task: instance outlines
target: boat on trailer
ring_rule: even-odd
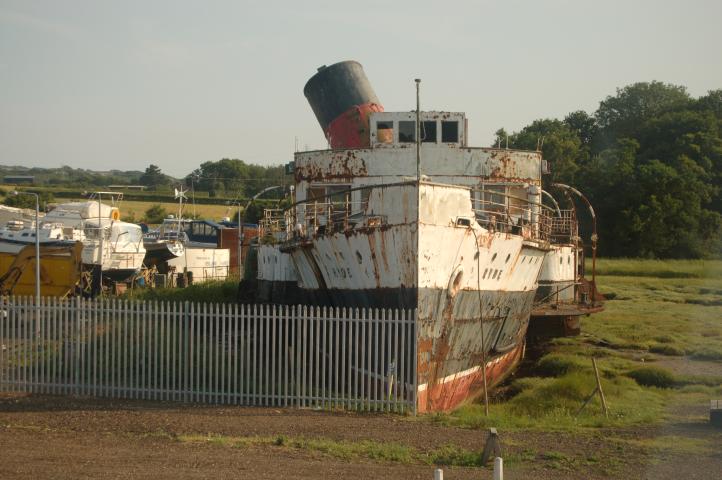
[[[261,221],[256,263],[248,266],[257,270],[255,286],[242,280],[239,296],[254,290],[256,302],[418,310],[415,344],[417,351],[416,405],[419,412],[449,410],[501,382],[524,356],[526,331],[544,258],[549,250],[549,217],[541,201],[542,158],[539,152],[473,147],[468,145],[466,117],[464,113],[439,111],[385,112],[358,62],[348,61],[321,68],[306,84],[304,92],[332,148],[294,154],[295,204],[284,210],[266,210]],[[393,360],[388,358],[388,370],[393,370]]]
[[[63,203],[56,206],[40,219],[38,229],[40,244],[45,247],[62,246],[70,242],[82,242],[82,262],[85,269],[94,272],[93,281],[98,285],[92,288],[96,291],[100,284],[99,271],[103,278],[114,281],[124,281],[140,271],[145,253],[140,226],[120,220],[119,208],[101,202],[104,197],[115,204],[123,195],[115,192],[95,192],[89,201]],[[0,252],[19,253],[24,246],[35,244],[35,222],[14,220],[0,230]]]

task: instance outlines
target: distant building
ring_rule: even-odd
[[[34,184],[34,176],[24,176],[14,175],[12,176],[5,176],[3,180],[5,184]]]
[[[108,185],[108,187],[106,188],[113,189],[127,189],[140,190],[142,191],[144,190],[148,187],[144,185]]]

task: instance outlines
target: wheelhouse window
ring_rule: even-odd
[[[399,121],[399,143],[411,143],[415,142],[415,135],[416,123],[413,121]]]
[[[421,124],[421,141],[424,143],[436,143],[437,137],[437,121],[423,121]]]
[[[442,121],[441,129],[442,137],[442,143],[458,143],[459,139],[459,134],[458,121]]]
[[[389,144],[393,143],[394,138],[393,127],[393,121],[378,121],[376,124],[377,131],[376,135],[377,139],[377,142]]]

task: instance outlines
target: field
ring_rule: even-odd
[[[0,450],[5,454],[0,466],[0,478],[67,478],[90,477],[176,478],[239,477],[268,478],[432,478],[434,466],[443,466],[445,478],[491,478],[491,471],[479,465],[487,427],[495,427],[500,431],[507,478],[568,479],[585,478],[678,478],[682,471],[687,478],[717,478],[722,469],[721,432],[708,425],[709,399],[722,397],[722,262],[603,260],[598,262],[598,284],[609,299],[604,312],[584,319],[580,337],[557,339],[529,352],[527,363],[492,399],[491,415],[485,418],[481,404],[470,404],[448,414],[413,417],[296,410],[194,406],[160,403],[10,395],[0,396]],[[595,388],[591,357],[597,358],[610,414],[606,419],[596,397],[579,413],[583,401]]]
[[[121,217],[124,221],[137,222],[142,221],[146,210],[155,205],[160,205],[165,209],[167,213],[177,216],[178,212],[178,203],[163,202],[133,201],[123,200],[120,205]],[[225,217],[232,217],[237,213],[237,206],[217,205],[198,204],[196,205],[184,205],[183,217],[191,217],[195,211],[197,218],[208,219],[217,221],[221,220]]]
[[[122,220],[133,223],[143,221],[146,210],[156,205],[161,205],[167,213],[177,216],[178,212],[178,203],[176,202],[122,200],[119,205]],[[225,217],[233,217],[237,211],[237,206],[203,204],[189,205],[185,204],[183,210],[183,217],[192,217],[195,210],[196,218],[208,219],[217,221],[221,220]],[[63,198],[55,201],[60,202],[85,201],[88,199],[78,198],[71,198],[67,199]]]

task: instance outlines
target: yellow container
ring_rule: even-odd
[[[63,297],[73,293],[81,277],[82,271],[82,262],[81,257],[82,245],[79,241],[74,244],[66,246],[41,247],[40,256],[40,262],[41,296],[48,296]],[[18,295],[35,295],[35,244],[25,246],[18,254],[0,253],[0,293]]]

